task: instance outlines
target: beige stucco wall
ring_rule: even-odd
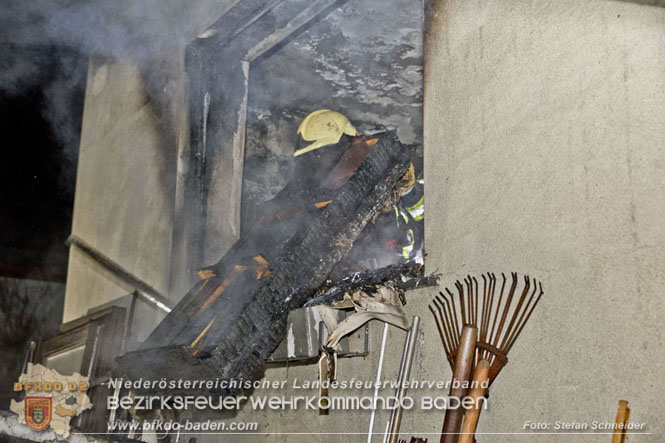
[[[153,109],[143,90],[142,77],[137,66],[129,63],[91,62],[90,66],[79,161],[72,233],[85,241],[123,267],[164,293],[168,290],[170,243],[173,202],[173,189],[164,182],[166,147],[161,145]],[[64,321],[84,315],[87,309],[132,291],[131,286],[107,272],[76,247],[71,247]]]
[[[665,181],[665,9],[605,1],[447,1],[438,9],[426,53],[425,132],[429,265],[442,270],[447,280],[486,270],[527,272],[543,280],[547,295],[511,354],[509,366],[493,386],[491,411],[481,418],[480,432],[519,432],[525,420],[568,421],[614,420],[618,399],[629,400],[633,420],[645,422],[653,435],[632,441],[661,441],[665,429],[661,412],[665,389],[659,379],[665,371],[663,348],[665,233],[663,198]],[[571,438],[565,441],[610,441],[608,436]],[[515,436],[492,436],[489,441],[516,441]],[[563,441],[559,436],[539,436],[537,441]]]

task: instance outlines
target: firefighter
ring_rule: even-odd
[[[415,167],[412,163],[399,184],[396,202],[393,206],[394,222],[396,226],[395,239],[386,242],[387,248],[399,254],[399,260],[403,262],[409,262],[424,263],[424,180],[421,174],[416,178]]]
[[[412,163],[400,183],[394,199],[394,204],[390,214],[385,214],[378,219],[373,233],[358,241],[357,247],[351,255],[356,261],[370,268],[397,263],[413,262],[424,263],[424,199],[422,174],[416,178],[416,168]],[[302,189],[312,189],[319,179],[321,174],[325,174],[339,160],[347,145],[339,143],[344,136],[358,137],[357,130],[347,117],[340,113],[326,109],[322,109],[313,112],[306,116],[297,129],[298,139],[297,146],[293,156],[297,158],[295,176]]]
[[[354,261],[369,269],[374,269],[396,264],[413,262],[422,264],[424,260],[424,181],[420,175],[417,180],[415,174],[415,168],[411,165],[397,187],[392,204],[388,207],[387,211],[380,215],[366,236],[358,239],[349,257]]]

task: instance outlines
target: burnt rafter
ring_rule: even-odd
[[[330,283],[328,279],[335,268],[348,253],[361,232],[371,223],[393,198],[395,189],[413,157],[413,148],[400,143],[392,131],[369,139],[355,139],[354,143],[369,143],[373,145],[362,162],[345,182],[332,189],[322,186],[315,192],[300,195],[306,207],[323,196],[328,204],[303,210],[296,208],[297,217],[280,222],[260,223],[231,249],[218,264],[205,270],[204,276],[152,333],[141,350],[129,353],[118,360],[129,377],[213,379],[251,379],[255,377],[266,359],[284,338],[288,311],[301,307]],[[316,171],[319,183],[328,183],[325,171]],[[280,193],[274,199],[286,199],[286,194]],[[345,139],[341,143],[348,147],[351,140]],[[225,393],[236,393],[232,388]],[[276,205],[266,204],[267,209]]]

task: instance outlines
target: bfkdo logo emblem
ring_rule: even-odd
[[[38,431],[46,429],[51,422],[52,416],[52,397],[25,397],[25,420],[27,425],[31,428]]]

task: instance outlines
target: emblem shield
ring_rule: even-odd
[[[31,429],[39,431],[46,429],[50,424],[52,417],[52,397],[25,397],[25,419],[26,423]]]

